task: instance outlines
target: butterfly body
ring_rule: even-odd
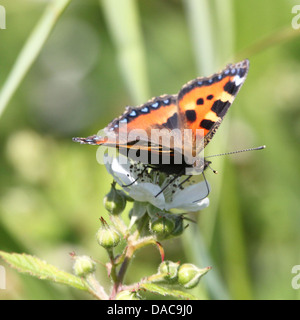
[[[127,107],[124,113],[119,117],[113,120],[104,130],[104,136],[95,135],[85,138],[72,138],[77,142],[95,145],[103,145],[116,148],[123,154],[134,160],[143,162],[150,167],[169,174],[183,175],[186,168],[193,168],[196,164],[189,160],[203,151],[214,135],[246,78],[249,67],[249,60],[244,60],[238,63],[227,66],[224,70],[209,77],[196,78],[183,86],[176,95],[164,95],[156,97],[137,107]],[[201,165],[201,170],[205,169],[208,162],[204,160]],[[190,158],[185,155],[190,154]]]

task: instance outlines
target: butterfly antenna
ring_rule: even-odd
[[[206,161],[205,166],[206,169],[207,167],[211,170],[212,170],[214,174],[218,174],[218,171],[214,169],[210,166],[211,162],[210,161]]]
[[[262,146],[251,148],[240,150],[229,152],[224,153],[215,155],[207,156],[204,158],[209,158],[214,157],[228,155],[235,154],[245,152],[259,150],[265,149],[267,147],[264,145]]]

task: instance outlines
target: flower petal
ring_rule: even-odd
[[[157,185],[150,183],[146,182],[142,182],[144,183],[139,183],[130,187],[129,194],[134,200],[144,202],[148,202],[161,209],[165,209],[165,199],[163,193],[161,193],[156,198],[156,196],[161,190],[161,188]]]
[[[113,176],[117,183],[121,186],[131,184],[136,178],[131,174],[130,169],[130,164],[127,158],[127,161],[119,161],[118,157],[112,157],[108,155],[107,154],[105,166],[108,172],[109,173]],[[124,157],[121,155],[119,155],[119,157]]]
[[[173,200],[166,205],[166,209],[169,210],[173,208],[182,209],[188,211],[197,211],[203,209],[209,205],[209,200],[207,197],[211,187],[205,183],[207,182],[202,181],[202,182],[195,184],[189,186],[182,190],[178,190],[173,196]]]

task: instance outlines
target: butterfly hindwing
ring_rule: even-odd
[[[114,137],[112,143],[117,139],[118,148],[129,149],[139,149],[151,152],[160,153],[163,149],[159,142],[155,143],[155,131],[153,129],[170,131],[178,127],[177,114],[177,95],[163,95],[152,99],[145,103],[135,108],[131,107],[127,107],[124,113],[120,117],[113,120],[105,129],[108,139],[104,145],[110,145],[110,138],[113,133]]]

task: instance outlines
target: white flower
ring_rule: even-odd
[[[108,160],[105,165],[107,170],[113,177],[116,182],[136,201],[143,202],[147,202],[160,209],[168,211],[172,209],[178,209],[188,212],[195,212],[207,207],[209,204],[209,200],[207,196],[209,192],[209,187],[208,183],[204,181],[186,186],[178,187],[182,178],[178,178],[164,190],[164,188],[174,176],[168,176],[161,184],[161,173],[154,171],[150,174],[145,170],[143,171],[144,166],[140,164],[132,164],[129,160],[125,161],[123,156],[119,155],[113,158],[109,156],[105,159]],[[119,160],[123,157],[122,161]]]

